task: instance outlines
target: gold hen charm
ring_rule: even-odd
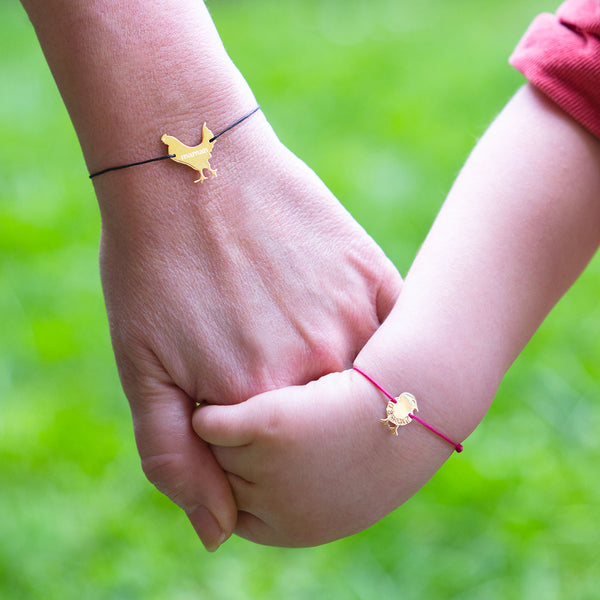
[[[393,401],[389,400],[386,407],[387,419],[381,419],[382,423],[387,424],[391,431],[398,436],[398,427],[404,426],[410,423],[412,419],[410,415],[418,411],[416,399],[411,393],[404,392]]]
[[[192,147],[185,145],[176,138],[166,134],[162,135],[161,140],[170,149],[168,154],[125,164],[106,168],[90,173],[89,178],[92,179],[104,174],[160,161],[170,159],[190,167],[197,171],[200,176],[194,183],[202,182],[208,178],[202,172],[207,169],[213,178],[217,176],[217,171],[211,167],[209,161],[215,140],[241,123],[261,109],[259,105],[252,110],[215,135],[211,131],[204,122],[202,129],[202,136],[200,144]]]
[[[187,146],[174,137],[166,134],[161,137],[161,141],[168,146],[168,151],[171,159],[176,162],[187,165],[197,171],[200,175],[199,179],[195,180],[194,183],[202,182],[208,178],[203,174],[204,169],[208,170],[212,177],[216,177],[217,171],[210,166],[209,161],[211,157],[211,151],[214,144],[214,138],[212,132],[204,122],[202,129],[202,134],[201,143],[194,147]]]

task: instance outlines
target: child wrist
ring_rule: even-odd
[[[394,345],[383,347],[369,343],[356,359],[355,364],[392,394],[408,391],[419,399],[419,415],[436,428],[446,434],[454,441],[459,442],[466,439],[484,417],[495,395],[501,376],[493,366],[464,367],[456,353],[450,353],[434,344],[430,345],[423,339],[411,340],[398,336]]]
[[[419,410],[415,396],[409,392],[403,392],[397,397],[393,396],[369,375],[354,364],[353,369],[365,378],[381,392],[388,400],[386,408],[386,418],[380,420],[397,436],[398,434],[398,428],[409,424],[412,420],[416,421],[441,439],[453,446],[456,452],[461,453],[463,450],[463,445],[426,421],[422,419],[415,414]]]

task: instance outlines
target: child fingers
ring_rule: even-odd
[[[235,405],[207,405],[196,408],[192,420],[193,429],[200,438],[212,445],[230,447],[249,445],[255,438],[255,424],[257,420],[253,411],[248,409],[249,401]]]
[[[236,535],[248,540],[263,544],[269,544],[273,545],[272,540],[276,537],[272,527],[259,517],[252,513],[241,510],[238,514],[238,519],[235,531]]]
[[[235,475],[228,474],[229,483],[234,493],[234,496],[238,510],[238,520],[241,515],[251,515],[263,524],[268,521],[272,517],[270,513],[270,498],[265,496],[260,490],[265,488],[257,484],[251,483]]]
[[[230,474],[244,481],[252,483],[258,480],[261,476],[261,466],[258,462],[258,457],[251,446],[231,447],[213,445],[211,448],[213,455],[219,465],[226,473],[229,477]]]

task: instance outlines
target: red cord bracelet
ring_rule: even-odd
[[[403,426],[415,420],[452,445],[458,453],[463,452],[463,445],[454,441],[438,430],[414,414],[418,409],[416,399],[412,394],[405,392],[395,398],[381,386],[369,376],[357,367],[353,365],[353,369],[359,373],[369,381],[383,393],[389,400],[386,409],[387,418],[380,420],[386,424],[395,435],[398,435],[398,427]]]

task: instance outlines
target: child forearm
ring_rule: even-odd
[[[456,181],[408,275],[401,296],[390,317],[358,357],[357,363],[379,375],[394,389],[407,379],[417,378],[430,402],[436,403],[446,425],[456,437],[467,436],[486,412],[501,378],[548,313],[583,270],[600,243],[600,143],[532,87],[525,87],[515,96],[480,140]],[[429,391],[428,378],[444,383]],[[395,364],[403,364],[403,371],[398,373]]]

